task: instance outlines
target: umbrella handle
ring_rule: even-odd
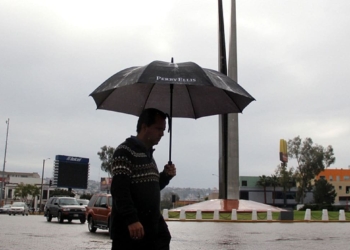
[[[168,164],[172,164],[171,158],[172,144],[172,117],[173,101],[173,88],[174,88],[173,84],[170,84],[170,117],[168,117],[169,121],[169,128],[170,132],[169,143],[169,159]]]

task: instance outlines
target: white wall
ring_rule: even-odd
[[[41,185],[41,178],[31,178],[15,177],[10,177],[9,179],[9,183],[14,184],[12,183],[21,184],[19,183],[34,185],[36,184]]]

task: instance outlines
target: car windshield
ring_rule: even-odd
[[[76,199],[60,199],[59,201],[59,205],[79,205]]]
[[[20,203],[16,202],[12,204],[12,207],[24,207],[25,206],[24,203]]]
[[[87,205],[89,202],[89,200],[78,200],[78,203],[83,205]]]

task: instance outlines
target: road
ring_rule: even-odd
[[[23,216],[21,215],[11,216],[4,214],[0,214],[0,225],[1,229],[0,238],[0,250],[20,250],[24,249],[29,250],[60,250],[58,249],[71,250],[93,249],[104,250],[111,250],[111,241],[107,230],[99,230],[95,233],[90,233],[87,227],[87,223],[81,224],[79,220],[73,220],[70,224],[66,221],[62,224],[58,223],[57,218],[53,218],[51,222],[47,222],[44,216],[36,215]]]
[[[276,250],[315,249],[320,250],[339,249],[349,249],[349,238],[348,233],[349,223],[335,222],[309,223],[311,222],[291,223],[281,223],[277,222],[269,223],[265,223],[209,222],[195,222],[167,221],[172,237],[171,250],[186,250],[190,249],[209,250],[250,250],[254,249],[269,250]],[[95,233],[90,233],[87,227],[87,223],[81,224],[79,220],[69,223],[66,221],[62,224],[58,223],[56,218],[53,218],[52,222],[47,222],[44,216],[37,215],[21,216],[23,215],[10,216],[0,213],[0,250],[89,250],[111,250],[111,242],[107,230],[99,230]]]

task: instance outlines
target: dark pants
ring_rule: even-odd
[[[143,224],[145,232],[145,237],[141,240],[134,240],[130,238],[128,232],[121,237],[117,236],[113,238],[112,245],[112,250],[170,250],[170,244],[171,236],[167,225],[164,220],[162,216],[159,219],[158,223],[155,227],[151,225],[151,228],[157,228],[155,235],[151,232],[148,225]]]

